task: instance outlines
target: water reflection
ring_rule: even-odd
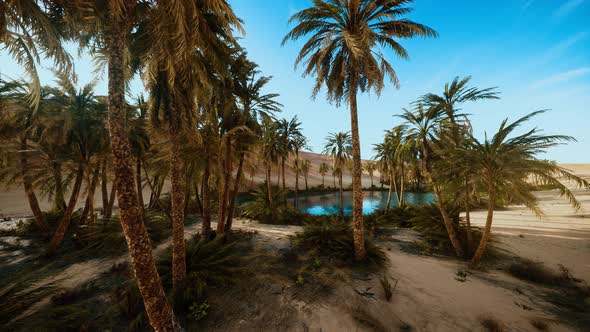
[[[298,197],[298,209],[303,212],[314,215],[330,215],[339,213],[339,192],[332,192],[329,193],[305,195]],[[385,207],[388,193],[381,191],[363,191],[363,214],[369,214],[377,210]],[[416,193],[406,192],[404,196],[406,203],[412,205],[428,204],[434,201],[434,196],[430,193]],[[352,191],[346,191],[343,193],[344,211],[345,215],[350,215],[352,212]],[[396,207],[397,203],[394,196],[389,207]],[[291,204],[295,201],[293,198],[289,200]]]

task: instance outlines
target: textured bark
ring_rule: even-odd
[[[81,215],[80,219],[79,224],[87,224],[87,219],[90,214],[93,223],[94,217],[93,213],[94,209],[94,195],[98,181],[99,171],[97,167],[92,174],[92,176],[88,173],[86,177],[87,181],[86,188],[87,186],[87,197],[85,203],[84,209]]]
[[[211,208],[210,191],[209,180],[210,176],[211,160],[207,159],[203,175],[202,184],[202,196],[203,216],[202,229],[201,231],[205,239],[209,239],[211,232]]]
[[[266,173],[267,194],[268,198],[269,206],[273,212],[274,215],[274,206],[272,197],[272,193],[271,174],[271,166],[270,162],[267,162]]]
[[[326,186],[325,185],[325,175],[322,175],[322,187]]]
[[[102,170],[101,173],[101,181],[102,203],[102,212],[103,216],[105,216],[109,202],[108,187],[107,170],[107,161],[105,160],[103,164]]]
[[[62,219],[55,232],[50,242],[48,250],[48,254],[50,255],[54,254],[61,244],[65,236],[65,234],[70,224],[74,210],[79,194],[84,174],[84,169],[82,165],[80,165],[76,173],[76,177],[75,181],[69,201],[68,205]]]
[[[112,215],[114,204],[114,203],[118,189],[117,183],[118,183],[117,179],[115,178],[113,182],[109,199],[106,211],[104,216],[106,219],[110,219]]]
[[[61,163],[55,160],[52,164],[52,170],[54,181],[54,188],[53,211],[65,211],[66,207],[67,207],[65,202],[63,184],[62,172],[61,167]]]
[[[218,209],[218,214],[217,233],[221,235],[224,231],[225,227],[224,227],[227,208],[229,197],[231,181],[232,165],[231,155],[232,151],[232,144],[229,138],[225,138],[225,152],[223,172],[223,186],[222,190],[219,190]]]
[[[465,202],[466,224],[467,237],[468,245],[468,249],[471,254],[473,247],[473,236],[471,227],[470,212],[470,199],[469,194],[470,192],[469,183],[470,182],[466,181],[466,194]]]
[[[176,289],[183,284],[186,277],[186,256],[184,234],[184,210],[185,206],[184,202],[183,173],[182,161],[180,157],[180,147],[181,143],[178,134],[178,130],[174,126],[170,126],[171,149],[170,162],[171,190],[171,210],[173,234],[172,265],[172,274],[173,288]]]
[[[460,242],[458,238],[457,233],[449,216],[445,207],[440,190],[437,185],[433,185],[436,200],[443,219],[444,224],[454,249],[458,257],[464,257],[464,252]]]
[[[282,177],[283,199],[286,204],[287,198],[286,185],[286,181],[285,168],[286,158],[284,157],[282,157],[281,163]]]
[[[233,221],[233,217],[235,210],[236,202],[239,191],[240,181],[242,176],[244,159],[244,153],[242,152],[239,157],[239,161],[233,190],[231,195],[231,199],[228,208],[228,213],[224,231],[227,233],[231,232]]]
[[[362,173],[361,155],[358,122],[356,88],[356,80],[353,78],[350,85],[351,86],[350,99],[351,126],[352,146],[352,178],[353,200],[353,232],[355,251],[355,258],[358,262],[366,259],[366,253],[364,237],[363,212],[363,204],[362,181],[361,183]]]
[[[199,190],[198,183],[195,182],[194,184],[195,196],[195,201],[197,209],[197,210],[201,216],[202,218],[203,216],[203,208],[201,200],[199,193]]]
[[[136,158],[136,181],[137,191],[138,201],[140,212],[142,219],[145,213],[144,210],[144,202],[143,193],[142,178],[141,173],[142,165],[141,158]]]
[[[168,302],[152,255],[151,244],[146,228],[140,217],[136,191],[134,171],[131,163],[132,159],[126,127],[125,79],[124,75],[126,71],[124,62],[125,50],[125,39],[129,26],[120,16],[112,15],[111,20],[111,29],[108,40],[108,50],[109,54],[108,67],[108,92],[109,96],[108,115],[109,128],[113,158],[113,165],[117,183],[116,187],[120,214],[120,221],[128,246],[132,269],[145,305],[145,309],[152,328],[156,331],[181,331],[180,327],[176,321],[172,310]]]
[[[495,201],[495,189],[490,185],[488,190],[489,194],[488,209],[487,213],[486,224],[478,247],[471,261],[470,266],[473,267],[477,266],[483,255],[488,241],[491,233],[491,229],[493,218],[494,209]]]
[[[49,228],[45,221],[44,215],[40,208],[36,195],[33,188],[32,181],[30,178],[29,171],[28,160],[25,152],[28,148],[27,139],[27,135],[22,136],[20,149],[21,147],[20,159],[21,175],[25,191],[31,210],[32,211],[37,225],[43,233],[49,233]]]

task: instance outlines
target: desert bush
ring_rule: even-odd
[[[519,259],[511,264],[508,269],[508,272],[515,277],[520,279],[537,283],[550,285],[554,285],[558,283],[563,280],[561,276],[547,268],[540,262],[536,262],[526,259]]]
[[[504,325],[494,318],[490,316],[484,316],[479,318],[480,323],[484,328],[486,331],[491,332],[500,332],[504,331]]]
[[[334,221],[329,222],[315,222],[306,224],[303,228],[303,231],[298,233],[292,237],[293,245],[298,249],[311,252],[316,256],[323,256],[336,259],[345,262],[352,263],[354,255],[354,246],[352,229],[349,223]],[[365,244],[367,252],[367,264],[373,266],[382,266],[385,260],[383,252],[373,244],[370,240],[366,239]]]
[[[387,275],[383,275],[380,279],[380,283],[384,291],[384,294],[387,301],[390,301],[392,297],[394,291],[397,285],[397,279],[393,287],[388,276]]]
[[[302,225],[307,217],[302,213],[301,213],[290,204],[285,204],[284,199],[284,192],[278,187],[274,186],[272,194],[273,203],[275,208],[274,215],[268,200],[267,188],[266,185],[260,185],[255,188],[251,194],[252,199],[240,205],[240,211],[242,216],[259,221],[262,223],[273,224]]]

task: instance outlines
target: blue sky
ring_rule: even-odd
[[[402,60],[387,52],[401,82],[401,89],[386,86],[379,98],[374,95],[359,96],[360,130],[363,158],[372,157],[372,145],[382,139],[383,131],[401,122],[394,116],[420,95],[430,92],[441,93],[445,83],[457,76],[472,76],[472,84],[480,88],[497,86],[503,99],[463,105],[464,111],[471,113],[476,136],[483,137],[484,132],[494,132],[505,117],[513,119],[538,109],[552,109],[529,123],[529,127],[536,126],[551,134],[564,134],[573,136],[580,141],[552,149],[545,157],[561,162],[590,163],[590,27],[587,22],[590,15],[590,0],[566,0],[454,1],[418,0],[412,5],[414,12],[408,17],[433,28],[441,35],[435,39],[417,39],[400,41],[410,54],[410,61]],[[320,151],[327,133],[335,131],[345,131],[351,127],[347,106],[336,107],[327,103],[321,93],[315,101],[310,98],[314,78],[301,78],[301,70],[294,70],[293,63],[302,41],[281,47],[281,40],[289,30],[288,18],[294,13],[310,5],[311,0],[229,0],[238,16],[245,21],[246,36],[241,40],[252,60],[258,63],[264,75],[273,75],[268,91],[281,93],[279,100],[285,106],[282,117],[298,116],[314,151]],[[91,58],[77,59],[76,67],[81,83],[87,82],[93,78]],[[22,72],[3,51],[0,66],[1,74],[18,77]],[[142,91],[141,81],[134,80],[131,91],[138,93]],[[51,72],[42,70],[42,81],[51,83]],[[98,93],[106,94],[106,82],[99,83]]]

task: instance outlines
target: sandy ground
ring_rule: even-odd
[[[397,243],[389,244],[386,252],[389,262],[387,274],[398,282],[392,302],[382,301],[382,292],[377,275],[368,280],[353,280],[340,286],[333,295],[318,303],[289,302],[297,311],[305,330],[341,331],[374,330],[360,323],[354,316],[359,315],[383,325],[386,330],[397,330],[408,324],[418,331],[483,331],[479,320],[483,317],[492,317],[503,323],[511,331],[532,331],[531,319],[560,320],[547,312],[547,304],[533,295],[543,289],[516,279],[501,271],[477,272],[470,273],[464,283],[455,279],[457,271],[466,269],[464,263],[452,260],[414,255],[399,250],[399,242],[413,242],[417,234],[401,230],[396,236]],[[537,192],[544,215],[539,218],[522,206],[514,206],[495,212],[493,231],[500,246],[508,250],[514,255],[542,262],[547,266],[555,269],[559,263],[565,265],[574,276],[590,283],[590,190],[576,190],[576,194],[583,206],[578,212],[573,209],[553,191]],[[59,274],[38,282],[32,288],[49,283],[57,284],[61,288],[70,288],[81,284],[107,269],[115,262],[127,260],[126,255],[115,259],[93,260],[68,267]],[[245,220],[239,220],[234,223],[236,228],[255,230],[263,237],[271,239],[283,239],[299,230],[298,226],[275,226],[261,225]],[[27,213],[27,205],[21,192],[15,190],[0,192],[0,207],[4,213]],[[566,165],[580,176],[590,179],[590,165]],[[486,211],[478,211],[473,214],[473,223],[483,226]],[[379,300],[358,295],[355,290],[370,288]],[[551,331],[571,330],[564,324],[551,325]],[[187,238],[198,229],[196,225],[186,229]],[[156,251],[163,250],[168,242],[163,242]],[[302,330],[298,324],[289,330]],[[365,310],[360,315],[357,310]]]

